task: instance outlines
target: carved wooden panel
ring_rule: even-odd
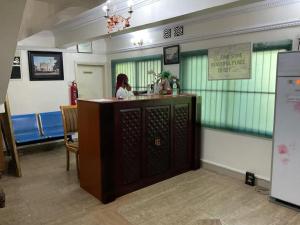
[[[151,176],[164,173],[170,168],[170,106],[158,106],[156,107],[148,107],[145,109],[146,129],[145,141],[146,145],[147,165],[147,175]]]
[[[175,167],[177,168],[181,168],[187,164],[188,162],[188,145],[189,129],[188,125],[189,117],[189,105],[187,104],[182,104],[174,106],[174,141]]]
[[[141,150],[140,152],[141,146],[141,111],[138,107],[137,109],[122,110],[120,111],[121,119],[121,136],[122,144],[121,142],[122,154],[122,162],[123,184],[129,184],[134,182],[140,179],[141,175]]]

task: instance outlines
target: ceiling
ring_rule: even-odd
[[[21,40],[25,38],[43,30],[48,30],[57,25],[63,22],[71,20],[78,15],[88,10],[100,5],[106,1],[104,0],[27,0],[23,17],[21,28],[18,39]]]
[[[257,2],[261,2],[264,0],[186,0],[182,1],[176,0],[134,0],[134,4],[133,8],[134,12],[130,21],[131,26],[127,29],[115,30],[108,34],[107,23],[101,6],[95,8],[77,17],[70,21],[62,23],[54,28],[52,31],[55,37],[55,43],[56,47],[63,48],[67,46],[74,45],[81,42],[103,38],[107,38],[124,34],[140,30],[147,29],[164,25],[181,22],[188,19],[200,16],[208,16],[218,12],[253,4]],[[118,2],[115,12],[126,17],[128,16],[126,0],[113,0],[113,6]]]
[[[85,41],[100,38],[105,38],[111,35],[119,35],[125,32],[131,32],[142,29],[149,28],[198,16],[212,14],[219,11],[255,3],[265,0],[188,0],[181,1],[175,0],[135,0],[133,5],[134,15],[130,21],[131,25],[130,29],[123,30],[119,32],[114,32],[108,35],[107,28],[107,23],[101,6],[107,0],[27,0],[18,40],[22,40],[39,32],[47,30],[53,32],[56,47],[63,47]],[[112,11],[121,15],[127,16],[128,12],[127,0],[111,0]]]

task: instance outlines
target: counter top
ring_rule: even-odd
[[[149,100],[164,99],[177,98],[190,97],[195,95],[186,94],[182,94],[180,95],[175,95],[177,96],[169,95],[144,95],[134,96],[127,98],[122,99],[118,99],[114,97],[110,98],[94,99],[77,99],[80,101],[85,101],[99,103],[107,103],[118,102],[137,101]]]

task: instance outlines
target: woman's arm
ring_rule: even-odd
[[[128,84],[126,84],[126,89],[127,91],[131,91],[132,89],[130,85]]]

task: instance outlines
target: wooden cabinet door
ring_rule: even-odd
[[[170,135],[170,118],[171,114],[170,109],[170,105],[165,106],[145,107],[145,133],[144,137],[145,149],[145,165],[146,176],[150,177],[163,174],[169,171],[171,166]]]
[[[120,147],[121,151],[119,152],[121,155],[121,167],[120,172],[122,185],[128,185],[136,182],[140,180],[142,175],[142,166],[141,162],[142,158],[142,134],[141,136],[142,130],[142,115],[141,108],[134,108],[128,109],[120,110],[120,131],[121,129],[120,138]]]
[[[174,106],[173,110],[174,114],[173,122],[173,126],[174,152],[174,167],[175,171],[179,171],[184,169],[188,169],[190,166],[190,144],[192,143],[189,143],[190,137],[189,135],[190,131],[190,116],[189,104],[179,104]]]

